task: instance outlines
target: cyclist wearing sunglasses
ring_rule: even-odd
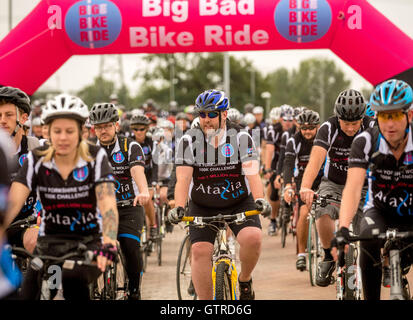
[[[340,93],[337,98],[335,103],[334,110],[335,116],[331,117],[325,122],[321,126],[317,133],[311,153],[309,162],[305,170],[302,181],[300,192],[301,198],[310,209],[313,201],[314,192],[312,186],[319,173],[321,167],[325,162],[324,173],[318,191],[320,195],[332,194],[340,197],[346,181],[348,166],[348,159],[352,142],[357,135],[374,125],[374,120],[365,115],[366,107],[365,99],[361,93],[351,88]],[[318,286],[327,287],[331,282],[331,276],[335,268],[335,264],[330,252],[330,246],[335,227],[334,222],[338,217],[339,209],[337,205],[330,204],[316,212],[317,228],[324,251],[324,260],[320,262],[317,270],[316,283]],[[362,217],[363,200],[359,204],[358,214],[353,224],[355,229],[356,234],[358,231],[358,220]],[[365,185],[363,193],[365,195],[367,189]]]
[[[343,194],[340,212],[340,228],[336,235],[335,244],[342,246],[348,243],[349,226],[356,212],[365,178],[368,169],[368,197],[364,209],[365,215],[360,224],[360,236],[371,236],[373,228],[383,232],[390,228],[395,228],[399,231],[413,230],[413,217],[412,213],[413,189],[412,179],[413,171],[413,140],[412,125],[413,113],[411,109],[413,100],[413,91],[410,85],[401,80],[391,79],[377,86],[370,98],[371,109],[376,113],[377,125],[360,134],[353,142],[349,159],[349,171]],[[382,270],[381,265],[375,263],[381,260],[380,254],[384,244],[383,241],[361,241],[360,264],[362,274],[363,290],[365,299],[380,300],[380,295]],[[411,261],[405,261],[410,265]],[[336,242],[340,239],[340,243]]]
[[[115,186],[117,205],[119,213],[119,225],[117,238],[120,244],[122,252],[124,253],[126,262],[125,268],[129,279],[129,299],[140,299],[140,275],[142,271],[143,262],[140,250],[139,251],[141,232],[144,222],[144,214],[142,206],[146,205],[149,199],[149,195],[147,183],[144,172],[145,159],[143,151],[140,145],[135,141],[126,137],[117,135],[119,115],[117,109],[114,104],[108,103],[97,103],[91,108],[89,120],[94,126],[98,140],[97,145],[102,146],[106,152],[115,176],[116,182]]]
[[[283,167],[284,189],[284,199],[286,203],[290,204],[296,190],[300,190],[302,178],[310,157],[311,150],[315,136],[319,127],[320,119],[318,112],[310,110],[306,110],[297,117],[297,121],[299,129],[297,133],[288,140],[285,153],[285,163]],[[307,242],[308,228],[308,222],[307,218],[309,212],[308,208],[303,201],[299,198],[299,219],[297,225],[297,231],[298,253],[296,265],[297,270],[303,271],[306,270],[306,256],[305,251]],[[313,184],[312,189],[316,190],[320,184],[322,173],[320,169],[320,173]],[[295,188],[292,186],[294,181]]]
[[[253,138],[244,130],[234,124],[227,122],[227,110],[229,106],[229,100],[222,91],[214,90],[208,90],[199,95],[195,103],[200,117],[200,127],[189,130],[180,141],[176,158],[176,173],[177,181],[175,189],[175,197],[176,207],[169,212],[168,217],[173,224],[179,222],[183,215],[186,202],[189,197],[189,216],[210,216],[217,213],[230,214],[252,210],[258,208],[262,209],[264,215],[269,214],[271,207],[264,198],[263,188],[259,172],[259,158]],[[251,274],[259,258],[262,238],[260,221],[258,215],[239,225],[230,225],[240,245],[241,270],[239,277],[241,299],[254,299]],[[199,299],[212,299],[211,259],[213,251],[216,232],[209,228],[198,228],[190,227],[189,231],[192,244],[192,279]]]

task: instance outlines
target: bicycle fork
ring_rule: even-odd
[[[230,277],[231,281],[231,296],[232,300],[238,300],[237,293],[238,276],[234,261],[228,254],[227,240],[226,238],[227,234],[225,229],[219,231],[218,238],[220,239],[219,244],[219,248],[217,248],[219,253],[215,261],[212,269],[212,273],[213,291],[215,294],[216,290],[216,278],[217,268],[221,263],[225,263],[228,266],[226,270]],[[216,299],[215,295],[213,299]]]
[[[401,282],[402,280],[400,262],[400,255],[399,250],[390,250],[390,263],[391,277],[391,281],[390,296],[391,300],[405,300],[405,298],[403,294],[403,287]]]

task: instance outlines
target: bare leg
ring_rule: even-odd
[[[212,280],[211,274],[212,264],[213,244],[206,242],[197,242],[192,245],[192,257],[191,261],[192,279],[196,292],[200,300],[212,300],[213,297]]]
[[[331,242],[332,238],[333,240],[335,227],[334,222],[329,215],[325,214],[327,215],[322,215],[316,222],[317,230],[319,234],[321,242],[323,248],[326,249],[330,248],[331,244]]]
[[[308,209],[306,205],[304,205],[300,207],[300,215],[297,226],[297,233],[298,249],[298,253],[305,253],[306,245],[307,247],[308,229],[308,220],[307,218],[309,213]]]
[[[254,227],[245,227],[238,233],[237,237],[240,247],[240,251],[241,271],[239,275],[239,280],[243,282],[249,281],[251,279],[251,275],[258,261],[260,254],[261,250],[262,238],[262,234],[261,229]]]

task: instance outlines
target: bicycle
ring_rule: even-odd
[[[73,269],[76,265],[90,267],[96,273],[100,272],[95,263],[93,263],[95,257],[93,252],[87,249],[86,245],[80,242],[77,247],[72,251],[62,256],[40,255],[30,253],[25,248],[12,247],[12,253],[24,256],[30,260],[29,267],[38,272],[39,272],[40,296],[40,300],[51,300],[50,290],[56,290],[60,288],[53,282],[54,281],[49,279],[51,267],[56,264],[62,264],[62,269]],[[82,259],[73,260],[69,258],[77,258],[82,257]]]
[[[327,200],[329,199],[333,200],[340,201],[340,199],[334,199],[332,195],[321,196],[315,192],[312,205],[308,217],[309,221],[308,228],[307,253],[308,253],[308,268],[309,272],[310,282],[312,286],[316,286],[316,274],[319,263],[323,260],[323,251],[316,226],[316,210],[318,206],[322,207],[326,207],[328,205]]]
[[[10,245],[8,245],[4,248],[11,251],[11,255],[13,259],[13,268],[15,269],[19,269],[22,273],[24,277],[25,274],[27,269],[28,263],[28,259],[26,255],[22,254],[18,251],[13,252],[12,248],[14,247]],[[36,225],[37,216],[32,215],[28,217],[11,223],[8,229],[14,229],[12,228],[21,229],[26,229]]]
[[[177,294],[179,300],[197,300],[197,295],[194,288],[191,275],[191,243],[190,239],[189,232],[187,232],[181,243],[179,248],[177,261],[176,276]]]
[[[252,210],[236,214],[226,215],[219,214],[215,216],[207,217],[198,217],[184,216],[181,221],[189,222],[189,225],[199,228],[210,227],[217,231],[212,259],[213,263],[212,273],[213,291],[213,296],[214,300],[237,300],[238,298],[237,292],[238,274],[235,265],[235,260],[229,246],[227,239],[227,226],[234,224],[240,224],[245,222],[249,216],[260,214],[260,211],[256,210]],[[216,225],[212,223],[218,223]]]
[[[406,275],[407,275],[413,262],[413,242],[407,243],[405,240],[413,238],[413,231],[404,231],[400,232],[396,229],[389,228],[386,232],[380,234],[377,229],[373,230],[372,235],[366,237],[354,236],[350,236],[350,243],[359,241],[386,240],[384,246],[383,257],[388,257],[390,262],[391,277],[390,300],[409,300],[413,299],[410,292],[410,286]],[[377,262],[377,265],[382,264],[384,260]],[[341,257],[339,263],[343,262]],[[340,250],[340,255],[342,255],[342,250]]]
[[[127,300],[128,286],[129,280],[125,268],[125,258],[121,250],[119,243],[117,243],[117,256],[114,261],[111,265],[107,266],[105,271],[96,281],[92,283],[90,287],[90,291],[91,299],[96,300]]]
[[[353,242],[349,244],[347,253],[342,252],[339,258],[339,260],[336,266],[336,300],[361,300],[362,294],[361,274],[358,261],[360,248],[359,246],[359,242]],[[350,225],[350,235],[354,237],[352,225]],[[336,223],[336,232],[338,227]]]
[[[158,266],[162,266],[162,243],[165,236],[165,216],[167,212],[167,204],[161,205],[160,198],[160,194],[159,194],[157,186],[162,187],[162,183],[152,182],[152,186],[154,190],[153,203],[154,203],[156,223],[157,225],[157,234],[155,239],[152,240],[155,245],[157,254]]]
[[[298,199],[299,195],[295,193],[291,202],[289,206],[284,200],[282,200],[280,220],[281,238],[280,236],[282,248],[284,248],[286,243],[286,238],[289,233],[292,233],[294,240],[297,234],[296,230],[298,221],[299,211],[299,203]],[[298,253],[298,244],[296,241],[296,249]]]

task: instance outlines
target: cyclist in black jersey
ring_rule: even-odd
[[[297,117],[298,132],[288,140],[285,153],[285,162],[283,168],[284,192],[284,200],[290,205],[293,196],[300,189],[302,177],[309,160],[311,149],[313,145],[313,141],[319,128],[320,118],[317,112],[310,110],[306,110]],[[298,252],[296,268],[301,271],[306,270],[306,248],[308,232],[308,215],[309,211],[307,206],[299,198],[299,219],[297,225],[297,234]],[[312,189],[316,190],[321,180],[321,173],[313,184]]]
[[[31,112],[30,99],[24,92],[19,89],[11,87],[2,87],[0,90],[0,127],[11,136],[15,146],[15,150],[13,150],[13,157],[12,164],[8,170],[12,180],[15,177],[19,169],[23,164],[29,152],[39,146],[39,142],[37,138],[24,135],[22,126],[26,123]],[[26,229],[18,228],[9,228],[7,231],[8,240],[10,244],[20,247],[25,247],[28,251],[33,251],[37,238],[38,230],[35,222],[32,227]],[[15,220],[20,220],[36,214],[34,210],[37,198],[36,194],[33,190],[30,194],[21,210]]]
[[[210,216],[218,213],[227,214],[232,214],[254,209],[258,206],[263,209],[264,214],[269,214],[270,206],[264,198],[263,186],[259,174],[259,159],[254,141],[248,133],[227,121],[227,110],[229,106],[229,100],[222,91],[214,90],[208,90],[199,95],[195,103],[200,115],[200,126],[190,130],[180,141],[176,158],[176,173],[177,181],[175,189],[175,197],[176,207],[170,211],[168,216],[170,221],[176,223],[182,218],[186,201],[189,195],[189,215],[194,216]],[[261,227],[258,215],[240,225],[230,226],[240,245],[241,270],[239,277],[241,299],[254,299],[251,274],[258,260],[261,246]],[[198,229],[191,226],[189,231],[192,244],[192,257],[191,261],[192,279],[199,299],[212,299],[211,259],[213,250],[216,231],[209,228]]]
[[[143,258],[140,250],[141,240],[141,233],[144,223],[144,212],[142,206],[146,205],[149,199],[149,195],[148,188],[144,172],[145,158],[142,148],[136,141],[117,134],[119,127],[118,123],[119,117],[117,109],[113,104],[107,103],[97,103],[91,109],[89,118],[91,123],[94,127],[98,140],[97,145],[102,147],[106,152],[116,180],[115,191],[116,189],[117,206],[119,214],[119,226],[117,238],[120,244],[121,249],[125,257],[125,267],[129,280],[129,293],[128,297],[131,301],[140,299],[140,291],[141,275],[143,268]]]
[[[0,163],[2,164],[0,167],[0,299],[16,299],[16,291],[20,285],[22,278],[20,271],[13,268],[13,264],[10,252],[6,248],[7,240],[5,236],[5,231],[3,228],[8,202],[7,200],[10,186],[10,176],[8,168],[13,165],[11,156],[14,152],[13,141],[10,139],[9,134],[2,130],[0,130]]]
[[[48,102],[42,113],[42,118],[49,127],[50,145],[39,148],[30,152],[14,180],[10,189],[7,221],[11,221],[17,215],[31,191],[35,190],[40,197],[42,208],[40,231],[34,254],[61,256],[75,249],[82,243],[89,249],[96,252],[98,269],[94,270],[89,268],[77,265],[70,270],[63,267],[61,281],[65,300],[86,300],[90,299],[88,285],[98,277],[99,271],[104,271],[107,265],[116,255],[116,239],[118,223],[118,215],[114,190],[115,181],[105,151],[99,147],[90,145],[81,139],[82,125],[89,115],[88,108],[79,98],[62,93]],[[22,289],[23,299],[39,299],[40,290],[37,271],[29,267]]]
[[[131,129],[134,133],[135,141],[139,143],[142,148],[145,158],[144,170],[148,186],[152,186],[152,182],[157,182],[158,180],[157,174],[158,170],[157,164],[153,161],[152,157],[152,153],[154,148],[154,144],[152,138],[147,135],[150,123],[151,123],[150,119],[144,115],[134,115],[131,120]],[[154,206],[152,198],[153,198],[153,191],[152,187],[149,191],[149,200],[144,206],[145,213],[150,225],[150,235],[155,236],[157,227],[156,223]]]
[[[347,175],[348,164],[348,160],[351,144],[357,134],[362,132],[374,124],[374,120],[365,115],[366,105],[365,100],[361,93],[352,89],[348,89],[339,94],[334,107],[335,116],[331,117],[325,122],[321,126],[314,141],[314,145],[311,152],[310,159],[303,176],[300,192],[301,199],[311,208],[314,192],[311,188],[324,162],[324,174],[317,192],[322,195],[331,194],[341,197]],[[331,282],[331,276],[335,268],[335,264],[330,252],[330,245],[333,235],[335,227],[334,222],[338,217],[339,210],[338,205],[330,204],[316,212],[317,228],[325,255],[317,270],[316,284],[323,287],[328,286]],[[358,219],[362,214],[362,203],[360,201]],[[357,234],[358,222],[356,218],[353,224]]]
[[[373,230],[383,233],[389,228],[395,228],[399,231],[413,230],[413,210],[411,204],[413,200],[413,127],[412,123],[413,117],[412,105],[413,99],[413,91],[410,85],[401,80],[391,79],[376,87],[370,98],[371,109],[376,113],[377,126],[366,130],[355,138],[352,144],[349,160],[349,168],[340,210],[340,222],[338,231],[332,245],[342,247],[348,244],[349,232],[348,228],[356,213],[366,175],[368,179],[368,195],[364,209],[365,214],[360,225],[360,236],[365,237],[371,236]],[[384,241],[361,241],[360,260],[364,298],[368,300],[380,300],[380,294],[382,269],[380,262]],[[333,255],[337,258],[337,251],[333,248]],[[413,261],[405,261],[407,267]]]
[[[276,235],[277,231],[277,224],[276,220],[280,206],[279,192],[280,186],[276,184],[276,164],[278,163],[280,154],[280,148],[281,138],[284,133],[291,129],[293,125],[293,108],[288,105],[282,105],[280,108],[280,116],[281,120],[280,124],[274,125],[273,130],[269,131],[267,139],[265,169],[265,177],[269,179],[270,185],[269,190],[270,192],[268,197],[271,201],[272,211],[270,218],[271,220],[268,231],[268,235]]]

